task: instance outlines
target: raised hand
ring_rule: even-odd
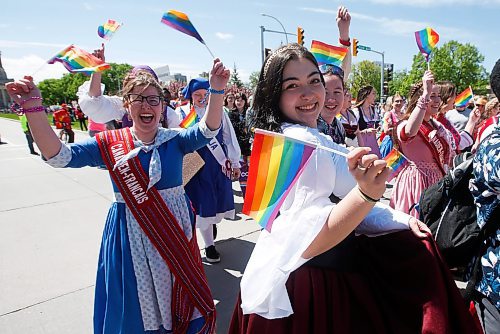
[[[350,15],[347,8],[343,6],[339,6],[337,13],[337,15],[336,20],[339,31],[339,35],[340,39],[345,40],[349,39],[349,29],[351,20],[351,16]]]
[[[434,77],[431,71],[430,70],[426,70],[422,78],[423,86],[423,95],[425,96],[429,94],[430,94],[434,84]]]
[[[29,108],[41,105],[41,94],[39,90],[36,85],[35,85],[31,76],[24,76],[24,78],[13,82],[5,84],[7,92],[11,98],[23,108]]]
[[[230,70],[226,68],[219,58],[215,58],[213,62],[213,66],[211,71],[209,80],[210,82],[210,87],[216,90],[221,90],[225,89],[230,77]]]
[[[97,58],[103,61],[105,61],[105,45],[103,42],[100,49],[98,49],[94,50],[92,54],[93,55]]]
[[[349,170],[356,180],[362,192],[374,199],[380,199],[384,193],[386,188],[385,183],[390,174],[390,168],[388,168],[385,160],[380,159],[374,154],[367,154],[370,152],[370,148],[364,147],[354,148],[348,155],[347,159]]]

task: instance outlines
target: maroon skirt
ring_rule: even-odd
[[[255,314],[243,315],[240,307],[241,301],[239,296],[231,321],[229,333],[283,334],[324,333],[464,333],[479,333],[462,297],[441,257],[432,237],[418,239],[409,231],[405,231],[372,238],[364,236],[356,237],[355,265],[346,266],[345,271],[341,268],[331,269],[304,265],[291,274],[286,285],[294,313],[290,317],[269,320]]]

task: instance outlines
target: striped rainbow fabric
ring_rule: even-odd
[[[463,107],[467,105],[469,101],[473,98],[473,92],[470,86],[467,88],[456,97],[455,102],[455,106],[458,107]]]
[[[95,72],[100,72],[110,68],[110,65],[101,60],[97,58],[91,54],[73,45],[70,45],[48,61],[49,64],[53,64],[56,62],[62,63],[67,70],[72,73],[82,73],[86,75],[89,75]]]
[[[197,115],[193,105],[190,111],[186,116],[181,122],[179,125],[180,127],[184,128],[188,128],[196,124],[197,120]]]
[[[426,57],[427,61],[429,60],[429,56],[436,45],[439,41],[439,36],[436,31],[429,27],[425,28],[425,29],[415,32],[416,41],[421,53]]]
[[[316,59],[318,63],[318,65],[327,64],[335,65],[340,67],[342,64],[342,62],[348,52],[348,48],[340,47],[327,44],[319,41],[313,40],[311,46],[310,51]]]
[[[117,22],[114,20],[109,19],[105,24],[98,27],[98,35],[102,38],[109,41],[113,36],[116,31],[120,28],[122,24]]]
[[[387,166],[391,168],[392,172],[390,176],[389,175],[389,180],[397,176],[397,175],[403,168],[408,162],[404,155],[395,148],[394,148],[383,159],[387,162]]]
[[[254,218],[266,230],[271,231],[273,221],[276,217],[283,202],[289,192],[304,169],[316,147],[310,144],[287,137],[282,134],[256,129],[255,134],[250,162],[245,198],[242,212]]]
[[[191,22],[186,14],[175,10],[169,10],[168,12],[164,13],[161,22],[170,27],[174,29],[182,32],[197,39],[200,43],[206,44],[202,38],[197,31]]]

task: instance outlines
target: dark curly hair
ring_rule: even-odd
[[[492,71],[490,77],[490,85],[493,92],[500,100],[500,59],[498,59]]]
[[[282,46],[270,54],[265,60],[261,70],[259,80],[255,91],[252,109],[254,113],[250,127],[263,129],[276,132],[281,132],[281,125],[283,122],[290,121],[282,112],[279,107],[279,104],[282,92],[283,74],[284,68],[288,61],[301,58],[309,60],[317,67],[317,62],[313,55],[304,47],[296,43],[286,45]],[[321,80],[324,86],[324,80],[321,74]]]

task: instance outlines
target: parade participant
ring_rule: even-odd
[[[380,153],[376,137],[380,122],[379,116],[374,105],[377,95],[375,88],[371,86],[364,86],[359,90],[356,101],[355,107],[353,111],[357,116],[359,133],[357,136],[359,146],[363,146],[370,147],[373,153],[380,157]]]
[[[62,144],[47,123],[45,113],[37,112],[42,110],[40,93],[30,77],[6,85],[9,95],[21,104],[27,116],[34,137],[44,157],[50,166],[77,168],[87,166],[99,166],[105,163],[111,175],[114,192],[114,200],[109,211],[104,231],[98,264],[94,311],[94,333],[116,334],[165,333],[215,333],[215,307],[203,269],[194,231],[194,216],[182,185],[182,156],[205,145],[218,133],[221,122],[223,96],[216,93],[225,87],[229,78],[229,72],[219,60],[215,58],[210,77],[211,90],[215,93],[210,95],[206,114],[198,124],[186,130],[165,129],[158,126],[162,109],[162,88],[152,75],[138,74],[124,86],[124,106],[135,123],[131,128],[103,132],[81,143],[68,145]]]
[[[318,130],[323,133],[329,135],[333,141],[339,144],[345,144],[346,133],[338,117],[343,106],[344,96],[344,70],[336,65],[324,64],[320,69],[325,81],[325,85],[326,97],[324,107],[318,119]],[[339,31],[339,41],[349,41],[349,29],[351,17],[346,7],[340,6],[338,10],[336,19]],[[350,67],[351,52],[348,51],[346,62]]]
[[[21,126],[26,138],[29,150],[30,150],[30,154],[39,156],[39,153],[35,150],[34,146],[34,142],[29,126],[26,116],[27,115],[20,113],[22,114],[18,114],[21,124]]]
[[[456,86],[452,83],[448,81],[442,81],[435,84],[440,88],[441,101],[438,114],[434,117],[452,134],[457,153],[469,148],[473,145],[474,141],[473,137],[474,129],[479,119],[480,115],[478,108],[476,108],[470,113],[469,118],[464,130],[460,131],[460,132],[456,130],[449,120],[445,117],[446,113],[453,109],[456,96]]]
[[[352,96],[347,86],[344,90],[344,102],[341,109],[340,114],[340,119],[339,117],[341,123],[344,128],[346,134],[345,141],[347,146],[358,147],[357,133],[359,133],[358,126],[358,122],[356,116],[351,109],[352,103]]]
[[[445,175],[452,160],[456,153],[455,143],[451,134],[443,125],[432,117],[438,113],[441,101],[440,94],[440,87],[434,84],[434,78],[431,71],[426,71],[420,83],[414,85],[410,92],[408,108],[397,128],[398,144],[398,149],[409,159],[409,163],[405,165],[396,178],[390,202],[391,207],[418,217],[418,214],[414,206],[419,201],[422,190],[435,183]]]
[[[224,110],[225,112],[229,112],[235,108],[235,96],[233,92],[229,92],[225,95],[224,100]]]
[[[368,148],[355,148],[346,157],[321,149],[322,146],[346,153],[349,151],[318,131],[316,126],[325,98],[324,82],[315,59],[307,49],[297,44],[290,44],[279,48],[264,61],[256,91],[254,103],[255,127],[282,133],[286,136],[319,146],[285,199],[270,231],[262,231],[247,266],[241,282],[241,297],[234,311],[229,333],[402,333],[433,332],[474,333],[472,321],[451,276],[441,261],[435,245],[426,227],[416,219],[377,202],[385,191],[385,182],[390,172],[385,162],[369,152]],[[334,205],[329,198],[333,194],[342,199]],[[378,237],[355,236],[354,229],[359,234],[369,234]]]
[[[396,127],[398,123],[402,116],[402,109],[404,102],[402,96],[397,92],[392,98],[391,104],[391,109],[385,112],[383,116],[383,125],[382,129],[383,133],[388,134],[392,134],[392,129]]]
[[[218,135],[208,145],[196,151],[206,163],[192,178],[185,186],[186,191],[193,204],[196,214],[196,227],[199,228],[205,244],[206,261],[213,263],[220,262],[220,255],[215,246],[214,241],[216,230],[216,225],[226,218],[233,219],[235,214],[234,200],[232,188],[232,180],[238,180],[240,176],[240,167],[239,160],[241,153],[237,138],[228,115],[224,111],[222,119],[222,125]],[[205,113],[206,105],[206,98],[209,87],[209,83],[204,77],[191,80],[184,90],[183,95],[190,100],[190,103],[175,110],[177,116],[172,119],[177,120],[177,124],[173,122],[168,125],[177,128],[181,122],[192,110],[196,115],[196,120],[201,119]]]
[[[234,96],[235,104],[234,102],[235,107],[228,113],[229,118],[234,129],[240,148],[242,156],[245,162],[250,155],[251,151],[249,140],[250,135],[248,129],[246,125],[246,113],[249,107],[247,98],[246,94],[242,93],[236,93]]]
[[[71,121],[71,117],[67,109],[67,105],[63,103],[62,105],[61,103],[61,109],[58,110],[53,113],[53,118],[56,124],[56,128],[61,129],[60,135],[60,139],[61,139],[64,131],[68,134],[68,143],[73,143],[74,141],[74,133],[72,129]]]

